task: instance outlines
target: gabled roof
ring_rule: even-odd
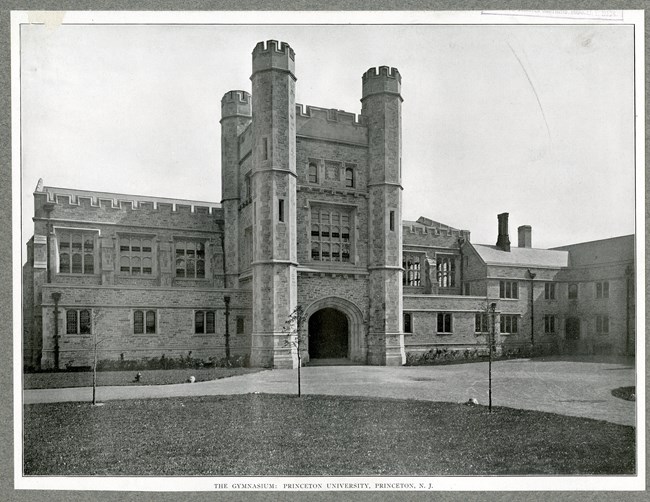
[[[633,261],[635,248],[634,235],[627,235],[618,237],[580,243],[558,247],[553,249],[568,251],[570,255],[571,266],[579,266],[600,265],[625,261]]]
[[[526,267],[539,267],[560,268],[568,266],[568,251],[562,250],[550,250],[544,249],[512,247],[508,253],[493,245],[471,244],[484,262],[489,265],[506,265]]]

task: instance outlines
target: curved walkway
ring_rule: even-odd
[[[636,403],[613,397],[611,391],[616,388],[635,385],[635,369],[631,364],[623,362],[592,362],[538,359],[501,361],[492,363],[492,406],[503,406],[591,418],[626,425],[635,425]],[[317,394],[360,396],[454,402],[464,402],[475,397],[483,406],[488,404],[488,363],[470,363],[454,365],[409,367],[344,366],[302,367],[302,393]],[[133,399],[253,393],[297,393],[297,370],[269,370],[255,373],[200,383],[150,386],[97,387],[97,400]],[[24,391],[24,404],[71,401],[90,401],[92,394],[91,387]]]

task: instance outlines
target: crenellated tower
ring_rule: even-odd
[[[371,68],[362,77],[362,115],[368,128],[368,140],[369,244],[368,249],[369,291],[368,363],[373,364],[398,365],[405,363],[405,357],[402,320],[402,283],[401,162],[401,77],[397,69],[383,66],[378,69]]]
[[[252,272],[254,297],[251,360],[253,366],[293,367],[297,362],[296,355],[285,345],[286,335],[283,329],[289,316],[297,306],[296,192],[295,53],[288,44],[270,40],[257,44],[252,54],[252,138],[253,250]]]
[[[238,258],[240,254],[239,243],[239,210],[241,193],[239,183],[239,135],[251,124],[251,96],[248,92],[235,90],[226,93],[221,100],[221,107],[222,117],[220,122],[222,127],[221,142],[222,205],[224,217],[224,249],[225,271],[224,286],[228,288],[237,288],[239,284],[239,265]]]

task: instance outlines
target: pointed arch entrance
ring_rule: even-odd
[[[347,317],[341,311],[331,308],[324,308],[316,312],[310,316],[308,324],[308,348],[310,360],[315,359],[329,359],[348,358],[349,354],[349,334]]]
[[[360,309],[350,301],[335,297],[327,297],[318,300],[309,305],[305,310],[307,329],[306,338],[307,344],[304,356],[306,361],[313,359],[341,359],[346,358],[354,362],[366,364],[367,348],[365,333],[365,323]]]

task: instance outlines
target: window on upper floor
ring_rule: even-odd
[[[245,318],[242,316],[237,316],[236,321],[236,334],[243,334],[245,331]]]
[[[513,299],[518,299],[518,281],[500,281],[500,298]]]
[[[577,299],[578,297],[578,284],[574,283],[572,283],[568,285],[568,299]]]
[[[544,285],[545,289],[544,292],[544,296],[545,300],[555,300],[556,298],[556,284],[552,282],[548,282]]]
[[[596,298],[599,299],[605,299],[609,298],[609,283],[608,281],[604,281],[602,282],[597,282],[596,285]]]
[[[501,314],[500,319],[500,334],[518,334],[518,315]]]
[[[437,313],[437,334],[449,334],[453,333],[453,327],[452,323],[453,317],[451,313]]]
[[[215,334],[215,311],[207,311],[199,310],[195,311],[194,330],[196,334]]]
[[[313,207],[311,213],[311,259],[317,261],[350,262],[351,246],[351,223],[352,217],[351,213],[339,208]]]
[[[438,286],[441,288],[455,287],[455,257],[452,255],[438,255],[436,258],[436,269]]]
[[[134,334],[155,334],[157,331],[157,316],[155,310],[135,310],[133,313],[133,330]]]
[[[403,254],[403,285],[417,287],[421,286],[421,264],[422,256],[413,254]]]
[[[91,334],[91,310],[87,309],[68,309],[66,312],[66,334]]]
[[[96,240],[98,233],[95,231],[79,231],[57,230],[57,236],[59,259],[59,273],[68,274],[85,274],[89,275],[95,273]]]
[[[174,244],[175,246],[175,275],[179,278],[205,278],[206,272],[205,242],[192,240],[176,240]]]
[[[317,163],[313,162],[310,162],[308,166],[308,179],[309,183],[317,184],[319,180],[318,171],[318,167]]]
[[[151,275],[153,272],[153,242],[150,237],[132,236],[120,236],[119,240],[120,252],[120,256],[119,260],[121,273],[133,275]]]
[[[345,170],[345,186],[349,188],[354,188],[355,186],[355,182],[354,169],[348,166]]]

